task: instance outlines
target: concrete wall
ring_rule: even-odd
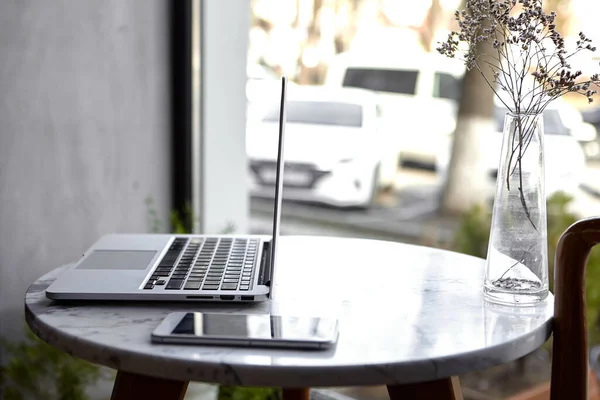
[[[22,326],[23,295],[29,284],[50,269],[74,260],[100,235],[110,232],[144,232],[148,230],[145,197],[151,196],[161,217],[166,217],[170,198],[170,168],[169,147],[170,119],[168,37],[168,0],[66,0],[38,1],[0,1],[0,336],[17,337]]]

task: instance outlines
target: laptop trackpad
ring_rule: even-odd
[[[142,251],[120,250],[94,250],[91,255],[84,260],[81,264],[76,267],[79,269],[90,269],[113,270],[142,270],[146,269],[156,253],[156,251]]]

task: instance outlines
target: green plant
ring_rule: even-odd
[[[481,205],[475,205],[468,213],[464,215],[458,230],[455,236],[452,248],[466,254],[482,257],[486,257],[490,231],[491,217],[487,208]]]
[[[10,357],[6,365],[0,368],[0,398],[7,400],[23,400],[27,399],[46,400],[84,400],[88,398],[85,391],[88,386],[97,382],[103,375],[99,367],[88,362],[73,357],[52,347],[41,340],[26,327],[25,340],[13,343],[5,340],[0,340],[0,346]]]
[[[193,210],[190,204],[186,204],[181,210],[172,210],[169,217],[170,225],[167,230],[172,233],[184,234],[191,233],[195,224],[200,220],[194,214]],[[163,224],[154,205],[153,199],[149,196],[144,200],[147,208],[147,217],[149,232],[154,233],[158,233],[163,231]],[[220,232],[223,234],[229,234],[235,232],[235,224],[228,222],[225,228]]]
[[[277,388],[245,387],[230,386],[220,386],[219,391],[218,400],[281,400],[282,397],[281,390]]]
[[[485,258],[487,254],[487,246],[489,238],[491,215],[485,208],[476,206],[464,216],[456,233],[451,249],[455,251],[479,257]],[[553,277],[556,248],[559,238],[568,227],[580,218],[568,209],[572,198],[563,193],[557,193],[548,198],[547,205],[548,249],[548,259],[550,283],[550,290],[553,290]],[[600,344],[600,248],[596,248],[591,252],[588,262],[586,277],[586,292],[588,327],[589,345]]]

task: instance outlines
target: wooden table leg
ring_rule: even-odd
[[[164,379],[140,375],[123,371],[118,371],[112,393],[111,400],[151,399],[172,400],[182,400],[187,390],[188,382]]]
[[[439,380],[412,384],[398,385],[388,385],[387,387],[390,398],[390,400],[418,400],[422,399],[451,400],[461,400],[463,399],[458,377],[453,377]]]
[[[310,400],[310,390],[307,388],[295,388],[291,389],[289,388],[285,388],[283,389],[282,390],[282,400]]]

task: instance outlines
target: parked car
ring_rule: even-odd
[[[577,190],[584,176],[585,162],[585,157],[581,147],[578,142],[573,136],[571,130],[566,123],[564,109],[565,105],[561,99],[556,99],[546,108],[543,114],[544,130],[545,184],[545,190],[547,197],[559,191],[573,195]],[[493,198],[501,153],[504,118],[507,110],[497,102],[494,106],[494,119],[495,131],[487,133],[487,136],[483,142],[483,158],[489,181],[489,196]],[[438,157],[436,166],[439,175],[444,179],[448,168],[451,148],[451,137],[447,139],[446,144]]]
[[[288,99],[286,107],[287,118],[284,153],[285,165],[283,198],[324,203],[336,206],[352,206],[366,208],[372,205],[385,173],[382,160],[383,138],[378,128],[377,105],[377,96],[369,91],[357,89],[329,89],[322,87],[295,86],[288,89]],[[261,119],[248,124],[246,147],[250,165],[249,176],[252,195],[273,197],[276,169],[276,156],[279,114],[279,105],[275,97]]]
[[[264,113],[263,105],[267,103],[267,99],[277,98],[280,94],[281,82],[279,77],[275,72],[264,66],[257,64],[247,64],[247,80],[245,90],[247,101],[247,106],[246,115],[247,119],[253,119],[258,117]]]
[[[461,89],[461,81],[464,74],[464,64],[458,60],[451,60],[440,55],[431,53],[401,54],[384,54],[366,57],[360,53],[343,53],[336,56],[329,65],[325,84],[334,87],[355,87],[376,91],[379,95],[382,108],[382,129],[388,129],[394,141],[389,145],[403,163],[414,163],[429,167],[434,167],[437,151],[431,143],[436,143],[440,137],[452,133],[455,127],[455,117]]]
[[[585,141],[580,140],[584,149],[584,152],[588,160],[600,161],[600,137],[597,132],[600,131],[600,105],[582,112],[583,121],[593,127],[595,135],[593,135],[591,129],[589,134]]]

